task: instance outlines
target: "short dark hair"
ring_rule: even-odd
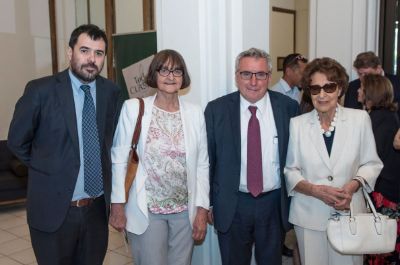
[[[298,53],[292,53],[294,54],[290,54],[285,57],[283,63],[283,72],[284,74],[287,68],[291,68],[298,67],[299,65],[299,61],[305,63],[309,62],[308,61],[308,59],[302,55]]]
[[[397,104],[393,102],[394,96],[393,87],[389,79],[388,80],[385,76],[369,74],[364,76],[361,80],[362,85],[364,90],[365,97],[365,101],[371,102],[373,108],[380,108],[387,109],[391,111],[397,111]]]
[[[321,73],[325,75],[329,81],[336,83],[341,90],[341,95],[340,93],[339,98],[341,98],[347,90],[349,78],[344,67],[340,63],[333,59],[326,57],[321,58],[317,58],[310,62],[306,67],[303,74],[302,83],[302,88],[305,90],[303,91],[308,93],[309,87],[312,81],[311,78],[312,75],[317,72]]]
[[[92,40],[96,40],[103,39],[105,43],[105,51],[107,54],[108,42],[107,37],[104,31],[97,26],[93,24],[83,24],[76,28],[71,34],[69,42],[69,46],[72,50],[73,49],[77,42],[80,35],[84,33],[88,35]]]
[[[166,50],[159,51],[154,57],[150,64],[146,78],[146,84],[153,88],[157,88],[157,84],[158,72],[161,68],[167,64],[169,64],[175,69],[181,69],[183,72],[182,81],[182,85],[181,89],[185,88],[189,86],[191,82],[189,74],[184,60],[181,54],[174,50],[168,49],[164,49]]]
[[[366,52],[365,52],[358,54],[354,62],[353,63],[353,67],[357,69],[366,68],[370,68],[368,67],[375,68],[376,68],[381,65],[381,62],[378,56],[376,56],[374,52],[370,51]]]

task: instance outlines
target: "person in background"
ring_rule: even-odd
[[[400,150],[400,130],[399,128],[396,134],[393,142],[393,146],[396,150]]]
[[[400,100],[400,81],[398,77],[394,75],[386,73],[383,70],[381,62],[378,56],[377,56],[371,51],[359,53],[353,64],[353,66],[357,72],[359,78],[350,82],[344,98],[344,106],[349,108],[362,109],[363,105],[357,100],[358,94],[357,90],[360,88],[362,79],[364,75],[371,74],[381,75],[388,78],[392,84],[394,92],[394,102],[399,104]],[[400,118],[400,110],[398,110],[398,114]]]
[[[370,118],[365,111],[343,108],[338,103],[339,99],[344,93],[347,87],[348,77],[344,68],[336,61],[330,58],[317,58],[308,64],[304,72],[302,88],[310,93],[314,110],[290,120],[290,134],[285,171],[287,190],[292,199],[290,207],[289,222],[293,224],[297,237],[302,265],[360,265],[364,262],[362,255],[343,255],[334,250],[328,242],[326,231],[328,220],[335,211],[348,210],[351,202],[355,212],[366,212],[366,207],[362,192],[358,191],[362,183],[371,191],[383,165],[377,154]]]
[[[194,241],[202,241],[206,234],[209,203],[209,163],[207,151],[207,142],[204,115],[200,107],[183,100],[178,96],[179,90],[190,86],[190,77],[183,58],[179,53],[173,50],[162,50],[155,55],[149,67],[146,83],[151,87],[157,88],[157,93],[153,96],[144,99],[145,108],[142,123],[142,128],[138,146],[139,165],[135,179],[129,193],[129,200],[125,201],[124,181],[131,143],[139,108],[138,99],[130,99],[124,103],[114,138],[112,150],[112,187],[110,224],[119,231],[127,230],[135,265],[190,265]]]
[[[23,95],[17,102],[8,137],[8,145],[15,155],[29,167],[27,202],[27,217],[33,249],[38,263],[42,265],[68,264],[73,265],[102,264],[106,253],[108,241],[108,218],[111,184],[111,169],[110,152],[119,106],[120,91],[115,84],[99,75],[103,67],[107,49],[107,38],[105,32],[94,25],[80,25],[73,31],[69,41],[68,56],[70,65],[68,69],[54,75],[30,81],[27,85]]]
[[[282,234],[291,227],[287,220],[288,208],[288,200],[283,175],[288,137],[288,126],[290,118],[298,114],[299,110],[297,102],[282,94],[268,90],[272,69],[270,56],[263,50],[252,48],[240,53],[236,58],[235,71],[235,78],[238,91],[216,99],[208,103],[205,112],[209,154],[210,160],[211,206],[209,220],[217,230],[221,256],[223,265],[250,265],[253,245],[255,245],[255,258],[258,265],[274,265],[282,263]]]
[[[377,180],[374,191],[372,193],[372,198],[377,210],[383,214],[396,219],[400,228],[400,151],[393,149],[392,141],[400,125],[396,111],[398,106],[393,101],[393,89],[389,80],[383,76],[377,75],[365,75],[361,83],[361,91],[359,92],[360,100],[364,104],[370,115],[374,135],[378,154],[383,163],[384,167]],[[381,265],[400,264],[400,231],[398,231],[397,242],[396,247],[394,252],[386,254],[374,255],[368,255],[368,265]]]
[[[309,91],[304,91],[303,89],[303,91],[300,104],[300,110],[302,114],[312,111],[314,108],[312,101],[311,96]]]
[[[302,77],[303,72],[306,65],[308,61],[305,57],[298,53],[293,53],[286,56],[283,62],[283,77],[273,86],[270,89],[274,91],[279,92],[290,97],[300,103],[301,97],[301,92],[299,88]]]

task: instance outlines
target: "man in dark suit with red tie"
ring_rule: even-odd
[[[103,67],[107,49],[107,39],[104,31],[93,25],[82,25],[72,32],[69,43],[68,54],[70,65],[68,69],[54,75],[34,80],[28,83],[22,96],[17,102],[8,137],[8,145],[15,155],[29,167],[27,206],[27,216],[33,249],[39,265],[69,264],[74,265],[102,265],[108,242],[108,210],[110,201],[111,175],[110,149],[118,112],[119,90],[115,84],[99,75]]]
[[[289,119],[299,113],[299,108],[297,102],[282,94],[268,90],[272,69],[270,56],[265,52],[254,47],[239,54],[236,60],[236,69],[235,78],[238,91],[209,102],[205,111],[207,133],[210,164],[210,185],[211,191],[210,200],[212,207],[209,218],[218,232],[218,237],[222,261],[223,265],[250,265],[253,245],[255,245],[255,258],[258,265],[272,265],[281,264],[281,253],[283,233],[291,227],[288,221],[288,209],[289,203],[283,174],[286,158],[289,130]]]

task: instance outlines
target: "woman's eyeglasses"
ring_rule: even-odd
[[[320,94],[320,93],[322,89],[327,93],[332,93],[336,91],[337,87],[337,83],[331,82],[333,83],[326,83],[326,84],[322,86],[316,85],[311,85],[309,86],[309,90],[311,94],[312,95],[316,95]]]
[[[183,76],[183,70],[181,69],[176,69],[170,70],[166,68],[161,68],[158,72],[161,76],[165,77],[169,76],[169,75],[171,72],[174,77],[179,77]]]

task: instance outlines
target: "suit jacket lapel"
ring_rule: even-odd
[[[317,118],[317,114],[315,109],[310,114],[309,127],[310,125],[309,132],[310,142],[313,144],[320,156],[323,161],[330,170],[331,168],[331,164],[330,160],[324,140],[321,131],[321,127],[319,122]]]
[[[236,159],[237,157],[239,162],[241,159],[241,137],[240,116],[240,95],[239,92],[236,93],[232,95],[230,103],[228,107],[229,109],[229,113],[231,124],[231,128],[232,132],[231,137],[233,137],[234,147],[234,148],[236,152]]]
[[[100,144],[103,143],[105,128],[106,115],[107,101],[107,96],[106,89],[104,86],[104,80],[100,77],[99,76],[96,80],[96,114],[98,130]]]
[[[282,113],[282,109],[279,103],[279,100],[274,93],[270,93],[270,91],[266,92],[268,93],[270,100],[274,118],[276,128],[278,137],[278,144],[279,154],[280,164],[284,166],[287,157],[283,157],[285,152],[284,151],[284,140],[286,136],[284,135],[285,133],[284,122],[285,120]]]
[[[56,78],[58,82],[56,86],[56,93],[58,97],[58,100],[60,104],[60,108],[63,114],[65,120],[66,126],[70,135],[73,146],[77,156],[79,157],[79,143],[77,131],[77,121],[75,111],[75,106],[73,97],[73,93],[70,79],[68,75],[68,69],[60,73]]]

